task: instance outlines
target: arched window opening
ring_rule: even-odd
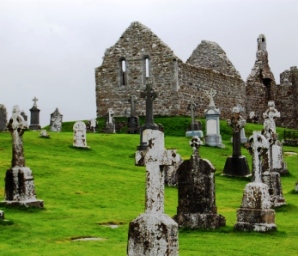
[[[149,66],[150,64],[148,55],[146,58],[145,56],[145,77],[148,78],[150,77],[150,70]]]
[[[127,85],[127,63],[125,59],[121,59],[120,62],[120,85]]]

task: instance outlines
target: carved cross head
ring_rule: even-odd
[[[194,136],[191,140],[190,142],[189,140],[189,145],[192,147],[193,151],[193,153],[198,153],[198,148],[199,150],[200,145],[202,145],[202,142],[198,136]]]

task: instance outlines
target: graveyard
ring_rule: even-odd
[[[23,136],[26,165],[33,171],[36,196],[44,201],[43,208],[0,206],[0,210],[4,211],[5,219],[0,222],[0,255],[126,255],[128,240],[129,223],[145,211],[145,166],[135,166],[135,153],[140,142],[140,134],[127,134],[125,130],[117,133],[87,133],[88,148],[73,147],[73,135],[72,128],[75,122],[62,123],[62,132],[52,132],[47,128],[50,138],[41,138],[38,131],[26,131]],[[202,229],[179,228],[178,237],[179,255],[297,255],[298,221],[297,215],[298,205],[295,184],[298,180],[298,147],[284,146],[284,158],[290,174],[281,176],[283,195],[287,204],[275,208],[275,223],[278,230],[267,232],[247,232],[235,230],[236,212],[241,205],[244,187],[251,181],[251,177],[231,177],[222,175],[226,160],[231,154],[233,147],[231,140],[232,130],[226,120],[220,120],[220,126],[223,148],[203,145],[199,148],[201,159],[208,159],[215,168],[215,181],[217,213],[225,217],[226,226],[210,230]],[[190,122],[190,117],[155,117],[155,122],[164,126],[165,149],[175,149],[184,160],[189,159],[193,149],[188,145],[191,138],[185,136],[185,129]],[[0,132],[0,141],[2,181],[0,188],[1,200],[4,200],[5,186],[4,180],[6,171],[11,167],[11,134],[7,132]],[[177,187],[165,186],[164,199],[164,212],[172,218],[177,214],[178,198]],[[246,124],[245,129],[247,137],[262,129],[264,125],[254,124]],[[250,170],[252,170],[252,157],[246,149],[242,147],[241,154],[246,157]],[[283,140],[283,128],[277,127],[278,139]],[[104,119],[98,119],[99,127],[103,127]],[[206,119],[201,119],[204,128]],[[144,124],[144,119],[140,117],[140,123]]]

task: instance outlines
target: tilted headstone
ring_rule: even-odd
[[[41,208],[43,208],[44,202],[41,200],[36,199],[36,195],[35,191],[33,174],[31,169],[25,166],[25,160],[23,150],[23,141],[22,137],[24,133],[27,128],[27,124],[22,117],[18,106],[14,106],[13,109],[12,116],[9,121],[7,126],[9,131],[12,135],[13,150],[12,151],[12,164],[11,168],[7,170],[5,180],[5,201],[2,203],[9,205],[26,206],[31,206]]]
[[[39,123],[39,118],[40,110],[38,108],[36,103],[38,100],[35,96],[33,100],[32,100],[34,103],[32,108],[30,109],[31,115],[29,129],[32,130],[40,130],[41,128],[41,127]]]
[[[175,162],[176,154],[176,150],[164,150],[164,134],[160,131],[156,130],[146,129],[143,133],[143,139],[148,142],[147,150],[143,151],[141,150],[136,152],[135,161],[136,165],[146,166],[146,192],[145,213],[141,214],[129,224],[128,242],[127,251],[127,256],[152,255],[161,255],[174,256],[178,255],[178,225],[174,220],[164,213],[164,174],[163,167],[166,165],[170,165]]]
[[[248,164],[245,156],[241,155],[241,139],[240,137],[241,131],[244,127],[246,123],[245,119],[240,115],[240,111],[239,107],[234,107],[233,110],[231,117],[228,121],[229,126],[232,128],[233,134],[233,141],[232,139],[233,147],[233,152],[232,156],[228,157],[225,164],[223,172],[223,175],[226,175],[236,177],[245,177],[250,176],[250,172]]]
[[[271,143],[270,152],[272,156],[271,169],[273,171],[279,172],[281,174],[288,174],[288,171],[286,163],[284,162],[282,145],[278,138],[276,131],[275,119],[280,116],[280,114],[275,107],[275,105],[274,101],[269,101],[268,103],[268,107],[269,107],[263,114],[264,121],[263,128],[263,134],[269,141],[274,133],[275,135],[274,143]]]
[[[135,163],[139,166],[146,166],[146,186],[145,213],[141,214],[134,220],[130,222],[129,226],[127,252],[127,256],[154,255],[178,256],[178,225],[174,220],[164,213],[164,166],[176,163],[176,150],[164,150],[164,133],[158,130],[158,126],[154,125],[153,114],[153,101],[156,96],[152,89],[151,84],[146,87],[146,122],[141,132],[141,145],[135,155]]]
[[[249,150],[252,155],[253,163],[253,182],[248,183],[245,188],[243,195],[241,208],[237,209],[237,222],[235,226],[236,230],[246,231],[250,231],[265,232],[273,230],[276,230],[275,217],[275,212],[271,207],[271,202],[269,192],[269,188],[266,184],[262,183],[261,174],[261,167],[262,157],[268,153],[269,147],[269,143],[267,139],[260,133],[254,131],[252,136],[249,139]]]
[[[215,169],[209,160],[201,159],[198,151],[200,146],[202,143],[198,136],[194,136],[190,142],[190,146],[193,148],[193,153],[190,160],[185,160],[179,167],[177,172],[178,178],[178,201],[177,214],[175,218],[181,228],[182,227],[204,229],[215,229],[222,226],[225,226],[225,218],[217,213],[215,190]]]
[[[85,148],[89,148],[87,145],[86,131],[86,127],[85,123],[81,121],[78,121],[74,124],[73,129],[73,146],[76,147]]]
[[[61,132],[62,128],[62,122],[63,116],[59,111],[57,107],[54,112],[51,114],[50,119],[50,131],[57,132]]]
[[[0,131],[4,131],[6,130],[7,120],[7,114],[6,107],[4,105],[0,104]]]
[[[140,131],[139,117],[135,115],[135,108],[136,96],[132,95],[131,95],[128,101],[129,102],[131,106],[130,115],[128,118],[127,123],[128,128],[127,129],[127,133],[133,133],[131,134],[139,133]]]
[[[195,111],[197,107],[197,105],[192,101],[188,106],[188,110],[190,111],[191,119],[191,123],[188,127],[187,131],[185,135],[187,137],[191,137],[196,136],[200,137],[200,138],[204,136],[202,129],[201,131],[201,126],[202,126],[200,121],[196,121],[195,118]]]
[[[112,108],[109,108],[106,115],[105,132],[106,133],[115,133],[116,131],[115,132],[115,127],[114,112]]]
[[[210,100],[209,106],[207,108],[204,112],[206,120],[206,129],[205,144],[211,146],[220,147],[224,147],[220,133],[220,118],[219,120],[220,115],[220,111],[215,105],[213,97],[216,95],[216,91],[212,89],[211,89],[206,93]]]

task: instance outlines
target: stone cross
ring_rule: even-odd
[[[135,116],[135,108],[136,96],[132,95],[131,95],[129,99],[128,100],[128,101],[131,105],[131,111],[130,115],[131,117]]]
[[[132,221],[129,226],[127,253],[128,256],[150,255],[154,255],[178,256],[178,224],[172,219],[168,215],[164,214],[164,166],[169,165],[173,165],[177,160],[176,150],[164,150],[164,133],[158,130],[147,129],[143,131],[144,141],[148,142],[148,146],[146,150],[138,150],[135,155],[135,164],[141,166],[146,166],[146,185],[145,208],[145,212]]]
[[[262,181],[261,176],[261,157],[265,155],[263,154],[268,154],[269,144],[268,140],[259,132],[254,131],[252,136],[249,139],[248,145],[249,144],[250,145],[248,149],[251,154],[252,154],[253,162],[254,182],[259,183],[263,182]]]
[[[7,127],[10,132],[12,135],[13,146],[12,159],[12,167],[18,166],[20,167],[24,167],[25,165],[25,160],[23,150],[23,143],[22,136],[27,128],[28,130],[27,124],[23,117],[21,116],[19,106],[15,105],[12,112],[12,116],[8,123]]]
[[[199,148],[203,143],[198,136],[194,136],[189,143],[193,150],[194,155],[195,154],[198,154],[199,156],[199,151],[198,153]]]
[[[35,96],[32,101],[34,102],[33,106],[36,107],[37,107],[37,104],[36,103],[38,100]]]
[[[275,120],[276,117],[280,117],[280,112],[275,108],[275,104],[274,101],[270,101],[268,102],[268,106],[269,108],[263,113],[264,123],[264,134],[266,138],[270,138],[270,130],[275,133],[276,133],[276,129]]]
[[[208,107],[215,107],[214,99],[214,95],[215,96],[217,92],[213,89],[212,88],[208,91],[206,91],[206,94],[209,98],[210,102]]]
[[[143,132],[146,129],[158,130],[158,125],[154,123],[153,114],[153,101],[158,97],[158,93],[153,90],[152,85],[151,83],[148,83],[144,92],[141,92],[140,97],[146,99],[146,117],[145,124],[142,128]]]
[[[232,115],[230,119],[228,119],[228,123],[231,128],[232,128],[233,132],[233,157],[240,157],[241,155],[241,142],[240,135],[241,129],[245,126],[246,122],[244,118],[240,115],[240,109],[239,107],[235,107],[234,106]]]
[[[191,122],[192,131],[194,131],[195,117],[195,111],[197,107],[197,106],[193,101],[192,99],[192,102],[189,104],[187,109],[190,110],[191,114],[192,124]]]

